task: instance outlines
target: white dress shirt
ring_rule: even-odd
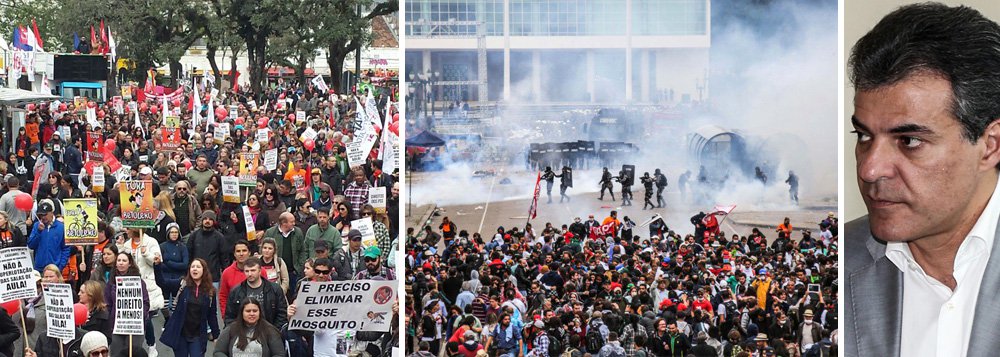
[[[993,246],[994,236],[1000,211],[1000,183],[998,183],[987,205],[973,227],[960,246],[955,257],[953,276],[957,282],[954,291],[926,273],[915,260],[907,244],[903,242],[891,242],[887,244],[886,255],[903,273],[903,299],[900,356],[946,356],[965,357],[968,349],[975,309],[982,278]]]

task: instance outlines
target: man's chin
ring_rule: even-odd
[[[912,229],[914,224],[912,220],[901,219],[894,215],[874,214],[869,214],[869,224],[872,235],[881,240],[891,242],[899,242],[909,240],[913,235]]]

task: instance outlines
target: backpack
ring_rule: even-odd
[[[560,339],[546,332],[545,334],[548,340],[548,347],[547,351],[548,355],[553,357],[558,356],[562,353],[563,347],[561,343]]]
[[[588,329],[588,331],[586,334],[586,341],[587,339],[586,348],[587,352],[594,354],[598,353],[604,344],[603,337],[599,330],[599,325],[592,324]]]
[[[661,187],[669,185],[668,184],[666,176],[661,174],[659,177],[657,182],[657,186],[661,186]]]

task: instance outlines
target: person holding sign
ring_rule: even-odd
[[[149,311],[154,314],[164,307],[164,299],[163,292],[157,284],[154,271],[154,265],[162,264],[162,257],[160,248],[158,242],[153,238],[143,233],[140,229],[129,228],[127,231],[128,241],[124,241],[117,244],[120,252],[128,254],[134,257],[134,261],[146,286],[148,297]],[[155,345],[155,336],[152,327],[152,323],[151,319],[147,319],[145,332],[147,344],[151,346]]]
[[[134,260],[133,255],[123,252],[119,252],[116,256],[115,263],[115,267],[104,289],[105,302],[109,309],[110,323],[113,327],[117,318],[116,311],[118,307],[117,284],[116,277],[134,276],[140,277],[140,271]],[[116,356],[129,356],[129,347],[131,344],[131,352],[133,356],[144,356],[148,354],[141,348],[141,343],[130,343],[130,339],[129,335],[125,335],[113,334],[111,341],[111,355]],[[144,280],[140,280],[141,284],[142,310],[142,321],[150,321],[149,308],[149,299],[148,288]],[[146,343],[152,347],[151,350],[155,351],[154,340],[153,343]],[[149,354],[155,356],[154,352]]]
[[[35,259],[35,269],[41,272],[46,265],[51,264],[55,264],[60,270],[65,267],[69,259],[70,251],[70,247],[65,244],[64,235],[64,226],[62,222],[55,220],[54,211],[54,206],[51,200],[45,199],[38,204],[36,212],[39,219],[32,227],[28,242],[28,247],[34,251]]]
[[[89,280],[82,285],[78,294],[80,304],[86,306],[88,313],[88,317],[81,327],[83,329],[87,331],[96,331],[105,335],[107,339],[111,338],[113,326],[109,324],[109,320],[108,307],[105,301],[103,289],[105,285],[99,281]]]
[[[202,259],[195,259],[191,263],[187,273],[182,282],[181,289],[177,296],[177,300],[173,316],[165,325],[160,341],[173,349],[174,356],[181,357],[202,357],[205,353],[208,339],[215,340],[220,336],[220,330],[218,322],[215,293],[210,272],[207,268],[207,262]],[[211,328],[211,337],[207,336],[204,332]]]
[[[224,356],[228,357],[245,356],[278,357],[286,356],[283,340],[278,329],[260,316],[264,313],[263,303],[255,298],[251,297],[233,309],[239,311],[239,318],[227,323],[227,327],[222,332],[215,344],[214,357]]]

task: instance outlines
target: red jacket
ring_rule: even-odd
[[[229,267],[225,268],[219,281],[219,306],[224,316],[228,296],[231,290],[246,280],[246,276],[242,270],[237,267],[237,263],[233,262]]]

